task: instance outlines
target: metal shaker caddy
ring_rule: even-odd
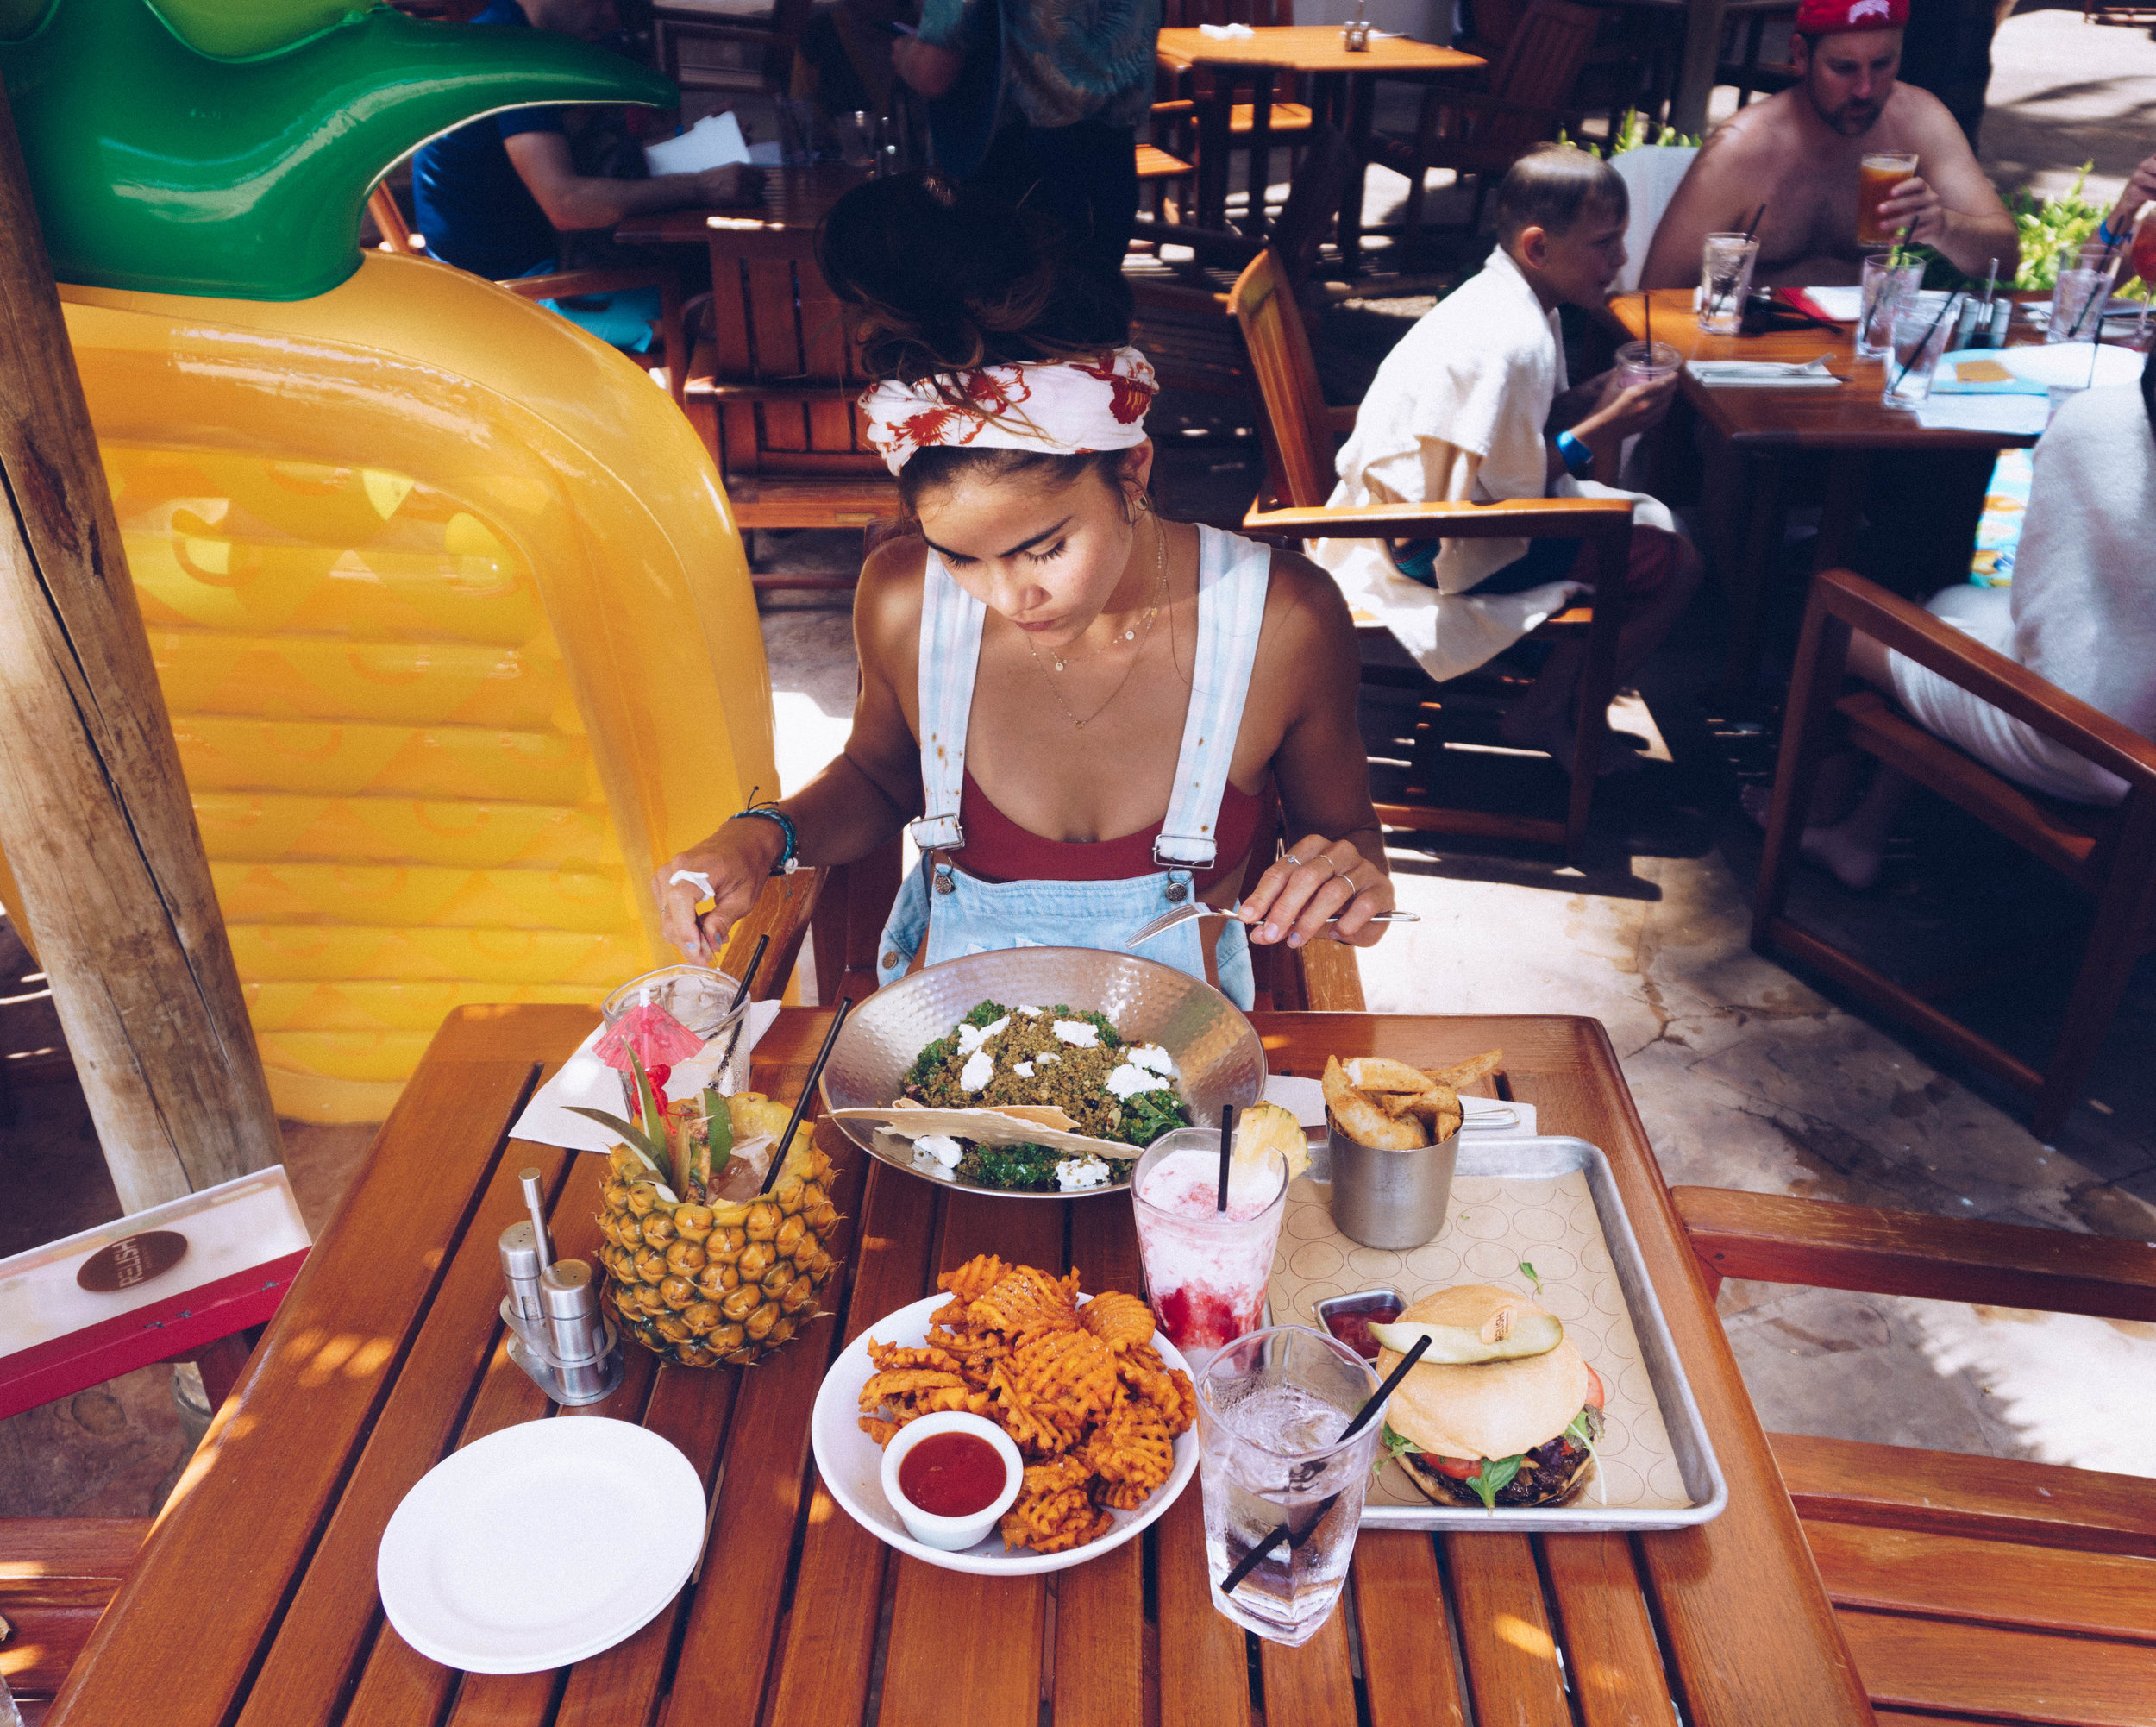
[[[498,1243],[507,1289],[499,1310],[510,1334],[508,1355],[555,1403],[577,1407],[603,1400],[621,1385],[625,1369],[618,1336],[602,1312],[589,1265],[580,1259],[555,1260],[544,1221],[540,1170],[528,1167],[519,1174],[530,1219],[505,1228]]]

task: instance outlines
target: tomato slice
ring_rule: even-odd
[[[1427,1459],[1440,1473],[1451,1479],[1463,1480],[1472,1478],[1479,1473],[1481,1466],[1480,1460],[1464,1460],[1430,1455]]]
[[[1590,1384],[1585,1402],[1587,1406],[1601,1409],[1605,1407],[1606,1395],[1604,1385],[1599,1376],[1590,1366],[1587,1369]]]

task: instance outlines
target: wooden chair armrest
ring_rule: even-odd
[[[658,266],[581,269],[502,280],[498,285],[520,296],[535,299],[573,298],[657,287],[662,289],[674,283],[673,273]]]
[[[1199,262],[1242,268],[1264,249],[1265,241],[1236,233],[1181,223],[1149,220],[1141,221],[1136,231],[1137,236],[1160,244],[1189,247],[1197,255]]]
[[[2124,779],[2136,790],[2156,791],[2156,744],[1915,605],[1842,568],[1821,573],[1814,581],[1813,601],[1842,621],[2025,723],[2048,738]]]
[[[1633,506],[1625,499],[1562,498],[1508,500],[1489,503],[1405,503],[1356,506],[1267,509],[1253,506],[1243,524],[1247,532],[1289,537],[1474,538],[1551,537],[1589,538],[1630,529]]]
[[[698,374],[693,367],[690,391],[700,399],[739,403],[765,403],[789,405],[853,404],[861,393],[858,386],[818,384],[806,385],[751,383],[722,380],[709,374]]]
[[[768,935],[771,940],[751,993],[757,1001],[780,998],[790,978],[815,912],[827,872],[805,866],[792,875],[772,877],[747,914],[732,926],[719,967],[735,978],[741,977],[760,936]]]
[[[2006,1306],[2116,1319],[2156,1321],[2156,1243],[1720,1189],[1679,1186],[1671,1194],[1695,1254],[1711,1273],[1771,1282]]]
[[[1468,91],[1454,93],[1447,90],[1443,96],[1444,105],[1471,110],[1479,113],[1519,115],[1545,117],[1553,122],[1574,127],[1578,126],[1586,110],[1529,103],[1483,91]]]
[[[1184,281],[1138,278],[1129,279],[1133,304],[1140,310],[1188,313],[1225,319],[1230,315],[1226,294]]]
[[[1360,407],[1357,405],[1328,405],[1325,410],[1327,429],[1338,436],[1345,436],[1353,433]]]

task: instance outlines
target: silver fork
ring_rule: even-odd
[[[1135,930],[1125,943],[1126,951],[1133,951],[1169,930],[1194,919],[1211,915],[1225,915],[1232,914],[1200,901],[1194,901],[1174,907],[1153,918]],[[1419,921],[1419,914],[1409,912],[1395,911],[1375,914],[1369,921],[1383,923]],[[1326,921],[1338,921],[1336,917]]]

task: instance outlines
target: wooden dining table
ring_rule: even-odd
[[[1702,1527],[1634,1535],[1363,1532],[1344,1606],[1300,1649],[1250,1639],[1211,1606],[1196,1485],[1140,1540],[1048,1577],[980,1578],[898,1555],[846,1516],[818,1482],[808,1443],[810,1405],[835,1351],[975,1253],[1081,1271],[1086,1288],[1139,1288],[1139,1259],[1127,1199],[1018,1200],[955,1192],[871,1159],[823,1124],[845,1222],[824,1314],[756,1367],[686,1370],[631,1347],[625,1381],[605,1403],[558,1412],[505,1355],[496,1237],[523,1214],[517,1172],[540,1169],[561,1253],[592,1254],[604,1159],[509,1138],[524,1100],[592,1028],[588,1010],[539,1006],[460,1008],[446,1022],[50,1711],[49,1727],[479,1727],[843,1724],[1177,1727],[1458,1727],[1469,1721],[1520,1727],[1832,1727],[1874,1718],[1601,1025],[1583,1017],[1254,1014],[1271,1071],[1314,1075],[1329,1055],[1382,1054],[1433,1067],[1501,1046],[1498,1093],[1534,1104],[1544,1132],[1585,1136],[1605,1150],[1729,1489],[1727,1510]],[[599,1415],[639,1422],[680,1448],[710,1489],[710,1529],[697,1575],[655,1619],[617,1646],[564,1670],[467,1676],[418,1656],[385,1622],[375,1586],[376,1550],[391,1513],[426,1471],[457,1448],[514,1423]],[[789,1008],[755,1051],[755,1083],[783,1098],[799,1088],[830,1015]],[[578,1562],[635,1567],[626,1549]]]
[[[1158,32],[1156,61],[1170,75],[1205,67],[1220,74],[1198,104],[1197,226],[1224,229],[1233,109],[1240,97],[1249,99],[1248,79],[1233,74],[1265,73],[1289,71],[1312,78],[1314,118],[1338,128],[1348,138],[1363,168],[1352,176],[1340,206],[1337,239],[1344,267],[1351,275],[1360,266],[1363,185],[1369,164],[1376,81],[1386,77],[1419,81],[1467,72],[1488,63],[1475,54],[1401,36],[1374,36],[1363,51],[1346,49],[1338,25],[1252,26],[1250,36],[1216,40],[1197,28],[1167,28]],[[1263,186],[1252,185],[1252,226],[1262,229]],[[1262,167],[1254,163],[1254,181],[1263,177]]]
[[[1856,355],[1854,323],[1781,329],[1756,335],[1716,336],[1700,329],[1691,288],[1622,294],[1608,301],[1601,317],[1606,330],[1620,341],[1644,338],[1651,301],[1653,339],[1675,348],[1687,361],[1806,361],[1824,355],[1841,387],[1803,390],[1708,386],[1686,370],[1679,385],[1683,400],[1736,464],[1735,493],[1744,499],[1738,548],[1730,562],[1732,617],[1725,647],[1725,681],[1732,690],[1748,688],[1758,671],[1762,624],[1772,570],[1787,525],[1792,466],[1797,458],[1824,458],[1824,491],[1812,560],[1814,571],[1846,564],[1863,517],[1869,464],[1883,452],[1946,455],[2029,447],[2036,436],[1991,430],[1923,428],[1913,411],[1884,406],[1885,362]],[[1940,531],[1967,549],[1982,508],[1983,480],[1965,472],[1940,479],[1962,489],[1940,514]],[[2044,334],[2017,317],[2010,326],[2009,346],[2041,344]],[[2046,298],[2045,295],[2019,294],[2016,303]],[[1970,540],[1959,538],[1965,520]]]

